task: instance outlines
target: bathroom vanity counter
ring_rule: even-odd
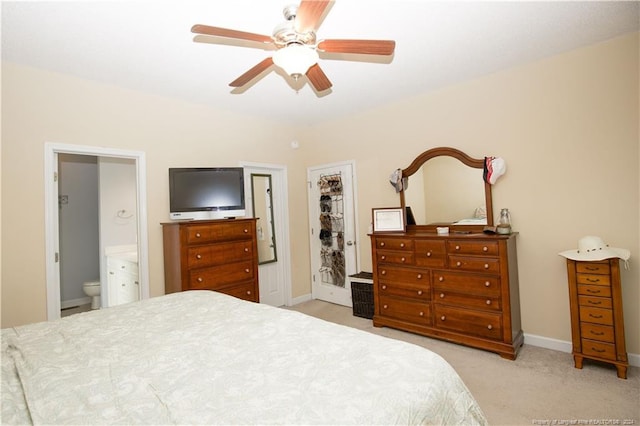
[[[105,252],[107,259],[108,293],[108,305],[113,306],[140,300],[140,294],[137,246],[123,246],[106,248]]]

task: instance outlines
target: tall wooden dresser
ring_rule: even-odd
[[[170,293],[189,290],[206,289],[217,291],[250,301],[259,302],[257,243],[256,234],[256,218],[243,219],[215,220],[162,223],[163,229],[165,284],[165,293]]]
[[[587,358],[615,365],[618,377],[626,380],[628,363],[625,342],[619,262],[619,258],[613,258],[600,261],[578,261],[567,258],[567,266],[570,301],[573,353],[575,368],[581,369],[583,365],[583,359]]]
[[[387,326],[495,352],[505,358],[514,360],[523,341],[523,333],[521,329],[516,248],[516,234],[504,235],[486,235],[481,233],[438,235],[434,232],[423,231],[371,234],[374,283],[374,311],[373,326]]]

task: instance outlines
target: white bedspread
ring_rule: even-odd
[[[69,317],[56,321],[2,330],[2,423],[67,424],[273,424],[485,424],[486,420],[472,396],[452,367],[436,354],[417,346],[327,322],[295,312],[252,303],[209,291],[193,291],[173,294]]]

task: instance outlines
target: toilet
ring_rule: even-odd
[[[91,309],[99,309],[101,304],[100,299],[100,293],[101,289],[100,286],[100,281],[91,281],[83,283],[83,289],[86,295],[92,297],[91,305]]]

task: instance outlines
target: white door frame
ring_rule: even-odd
[[[283,238],[277,237],[276,242],[278,250],[278,262],[282,262],[283,289],[285,306],[292,306],[291,266],[290,245],[289,218],[288,187],[287,167],[282,165],[241,161],[239,165],[244,168],[256,169],[279,176],[277,180],[272,182],[272,186],[278,182],[278,186],[272,191],[273,203],[280,208],[274,209],[274,222],[276,226],[276,234]],[[245,175],[245,179],[249,178]]]
[[[111,157],[131,159],[135,161],[137,186],[137,209],[138,213],[137,224],[138,259],[140,290],[142,299],[149,298],[148,244],[147,229],[146,176],[146,161],[144,152],[97,147],[54,143],[46,142],[44,146],[45,230],[45,251],[47,302],[47,320],[60,319],[60,278],[59,263],[56,258],[59,252],[58,195],[58,183],[54,178],[54,174],[57,170],[57,155],[61,153],[67,154],[88,155],[100,157]]]

